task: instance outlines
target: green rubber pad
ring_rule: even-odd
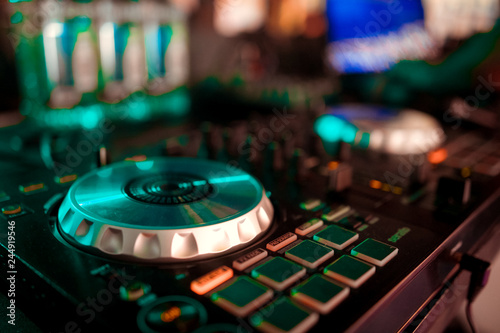
[[[398,249],[396,247],[388,245],[370,238],[369,238],[364,241],[351,250],[351,255],[355,256],[381,266],[382,266],[393,257],[397,254]]]
[[[351,231],[335,225],[331,225],[319,232],[314,235],[313,239],[318,242],[337,249],[341,250],[348,246],[359,238],[359,235],[355,232]]]
[[[282,282],[286,280],[303,269],[303,267],[281,257],[276,257],[255,268],[251,273],[252,277],[257,278],[258,280],[259,276],[264,276],[274,281],[278,282]]]
[[[316,274],[300,285],[292,289],[291,294],[294,295],[300,293],[305,295],[318,301],[322,303],[326,303],[336,296],[345,289],[329,281],[324,277],[318,274]]]
[[[259,283],[245,276],[241,276],[236,279],[233,283],[222,290],[213,294],[211,297],[212,301],[216,302],[219,299],[223,299],[239,307],[243,307],[254,301],[259,297],[265,294],[269,289],[263,286]]]
[[[314,268],[329,258],[333,256],[333,250],[323,245],[317,243],[310,240],[306,240],[291,248],[290,250],[286,251],[285,256],[295,261],[300,264],[304,265],[310,268]]]
[[[285,332],[292,330],[305,321],[310,318],[311,314],[293,303],[288,297],[282,297],[264,308],[250,318],[250,321],[253,326],[257,328],[269,324]]]
[[[375,273],[375,266],[366,263],[347,255],[344,255],[328,266],[324,269],[323,273],[354,288],[358,288],[362,284]]]

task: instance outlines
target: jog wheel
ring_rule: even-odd
[[[139,162],[120,162],[92,171],[74,183],[64,199],[58,213],[58,227],[63,238],[73,245],[89,252],[109,256],[124,257],[130,260],[166,262],[201,259],[225,253],[256,240],[268,230],[273,219],[274,209],[261,184],[250,174],[225,164],[206,160],[187,158],[160,158]]]

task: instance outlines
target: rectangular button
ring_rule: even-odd
[[[318,274],[315,274],[306,281],[291,290],[291,294],[292,298],[297,300],[301,303],[322,314],[327,314],[330,312],[344,300],[349,296],[349,287],[342,287],[334,283],[328,279]]]
[[[329,212],[323,215],[322,218],[330,222],[331,222],[339,218],[348,213],[351,209],[351,207],[350,206],[342,205],[333,209]]]
[[[255,264],[261,260],[267,257],[268,253],[265,249],[258,248],[239,258],[233,261],[233,268],[242,271],[251,266]]]
[[[259,308],[269,301],[273,296],[273,291],[250,278],[245,276],[241,276],[228,286],[221,290],[215,293],[211,297],[212,301],[219,306],[229,312],[238,317],[245,317],[255,310]]]
[[[197,294],[202,295],[208,292],[228,280],[233,276],[233,270],[226,266],[222,266],[210,272],[191,282],[191,290]]]
[[[300,206],[302,209],[309,210],[313,210],[321,205],[321,200],[317,199],[310,199],[300,204]]]
[[[334,256],[334,251],[327,247],[319,244],[310,240],[305,240],[286,251],[285,256],[290,259],[309,268],[313,269],[317,267],[330,258]]]
[[[318,242],[334,248],[340,250],[344,249],[346,247],[351,244],[359,238],[358,234],[352,231],[339,227],[335,225],[331,225],[314,235],[313,239]]]
[[[395,247],[369,238],[364,241],[351,250],[351,255],[369,262],[381,267],[383,266],[398,254],[398,249]]]
[[[3,207],[2,208],[1,210],[3,215],[7,215],[8,216],[22,213],[23,211],[22,206],[17,204],[13,204],[15,205],[11,205]]]
[[[33,194],[33,193],[41,191],[46,190],[44,183],[32,183],[34,184],[21,185],[20,184],[19,189],[22,193],[27,194]]]
[[[323,272],[324,274],[350,286],[353,288],[357,288],[363,284],[367,280],[375,273],[375,266],[368,264],[347,255],[344,255],[331,264],[325,268]]]
[[[303,267],[281,257],[275,257],[252,270],[251,276],[259,281],[264,283],[279,291],[283,290],[305,275],[306,271]]]
[[[262,332],[267,333],[300,332],[307,332],[316,324],[319,318],[319,314],[312,312],[312,313],[295,304],[287,297],[281,297],[258,312],[250,317],[250,324]]]
[[[63,184],[75,181],[77,179],[77,175],[75,174],[71,174],[73,175],[68,175],[60,177],[56,177],[55,180],[56,183]]]
[[[287,233],[275,239],[267,244],[266,247],[268,250],[273,251],[275,252],[288,245],[297,240],[297,235],[291,232],[287,232]]]
[[[322,220],[320,219],[314,218],[296,228],[295,233],[302,236],[307,234],[319,228],[324,224]]]

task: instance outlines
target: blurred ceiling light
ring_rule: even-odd
[[[175,6],[181,10],[186,13],[190,13],[197,9],[199,6],[199,0],[170,0]]]
[[[438,42],[443,43],[447,38],[458,39],[465,39],[478,32],[487,32],[492,29],[499,15],[499,0],[422,0],[425,13],[426,28],[429,32]]]
[[[58,41],[63,34],[64,30],[64,25],[59,22],[50,22],[44,27],[43,32],[43,37],[44,49],[47,71],[49,78],[52,82],[58,82],[62,80],[62,74],[60,68],[58,52]]]
[[[214,27],[219,34],[229,37],[232,37],[245,32],[252,32],[257,30],[263,26],[267,13],[267,0],[216,0],[214,3]]]
[[[112,76],[115,71],[116,64],[115,41],[115,24],[111,22],[106,22],[100,27],[99,34],[99,39],[101,55],[101,63],[103,72],[108,76]]]
[[[270,11],[268,23],[268,28],[273,35],[296,36],[305,35],[309,37],[318,37],[326,30],[326,26],[324,22],[324,12],[326,4],[325,0],[281,0],[270,3]]]

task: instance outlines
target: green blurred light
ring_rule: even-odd
[[[368,148],[370,140],[370,134],[365,132],[364,134],[363,132],[361,139],[359,143],[359,146],[364,149]]]
[[[189,110],[190,106],[190,100],[188,95],[187,90],[182,89],[178,89],[178,90],[168,93],[158,98],[158,102],[159,102],[161,106],[161,110],[165,112],[167,115],[174,116],[181,116],[186,115]]]
[[[146,118],[149,114],[149,108],[147,103],[143,101],[135,101],[133,102],[129,102],[129,115],[130,117],[138,120],[142,120]]]
[[[263,322],[264,320],[262,315],[258,313],[251,317],[250,320],[251,324],[255,327],[259,327]]]
[[[316,122],[314,126],[315,132],[319,135],[322,140],[330,142],[336,142],[340,140],[341,136],[341,131],[344,125],[344,122],[338,118],[328,115],[324,115],[319,117]]]
[[[92,20],[87,16],[78,16],[76,17],[75,17],[71,20],[75,31],[78,33],[86,31],[90,28]]]
[[[345,127],[342,132],[342,138],[341,136],[342,141],[349,143],[354,143],[356,137],[357,131],[357,129],[350,129],[346,130]]]
[[[332,115],[321,115],[316,121],[314,126],[315,132],[319,135],[322,140],[326,142],[331,143],[342,141],[353,144],[358,130],[355,126],[351,124],[346,121]]]
[[[184,273],[180,273],[182,274],[177,274],[175,277],[176,280],[181,280],[185,278],[186,276],[186,274]]]
[[[91,107],[86,110],[85,110],[82,115],[82,126],[87,129],[91,129],[95,128],[98,124],[101,118],[101,113],[99,108],[97,107]]]
[[[21,12],[17,11],[11,16],[10,21],[13,24],[17,24],[22,22],[23,20],[23,14]]]
[[[230,84],[232,86],[236,87],[240,87],[244,86],[245,82],[243,78],[239,75],[236,75],[232,80]]]

